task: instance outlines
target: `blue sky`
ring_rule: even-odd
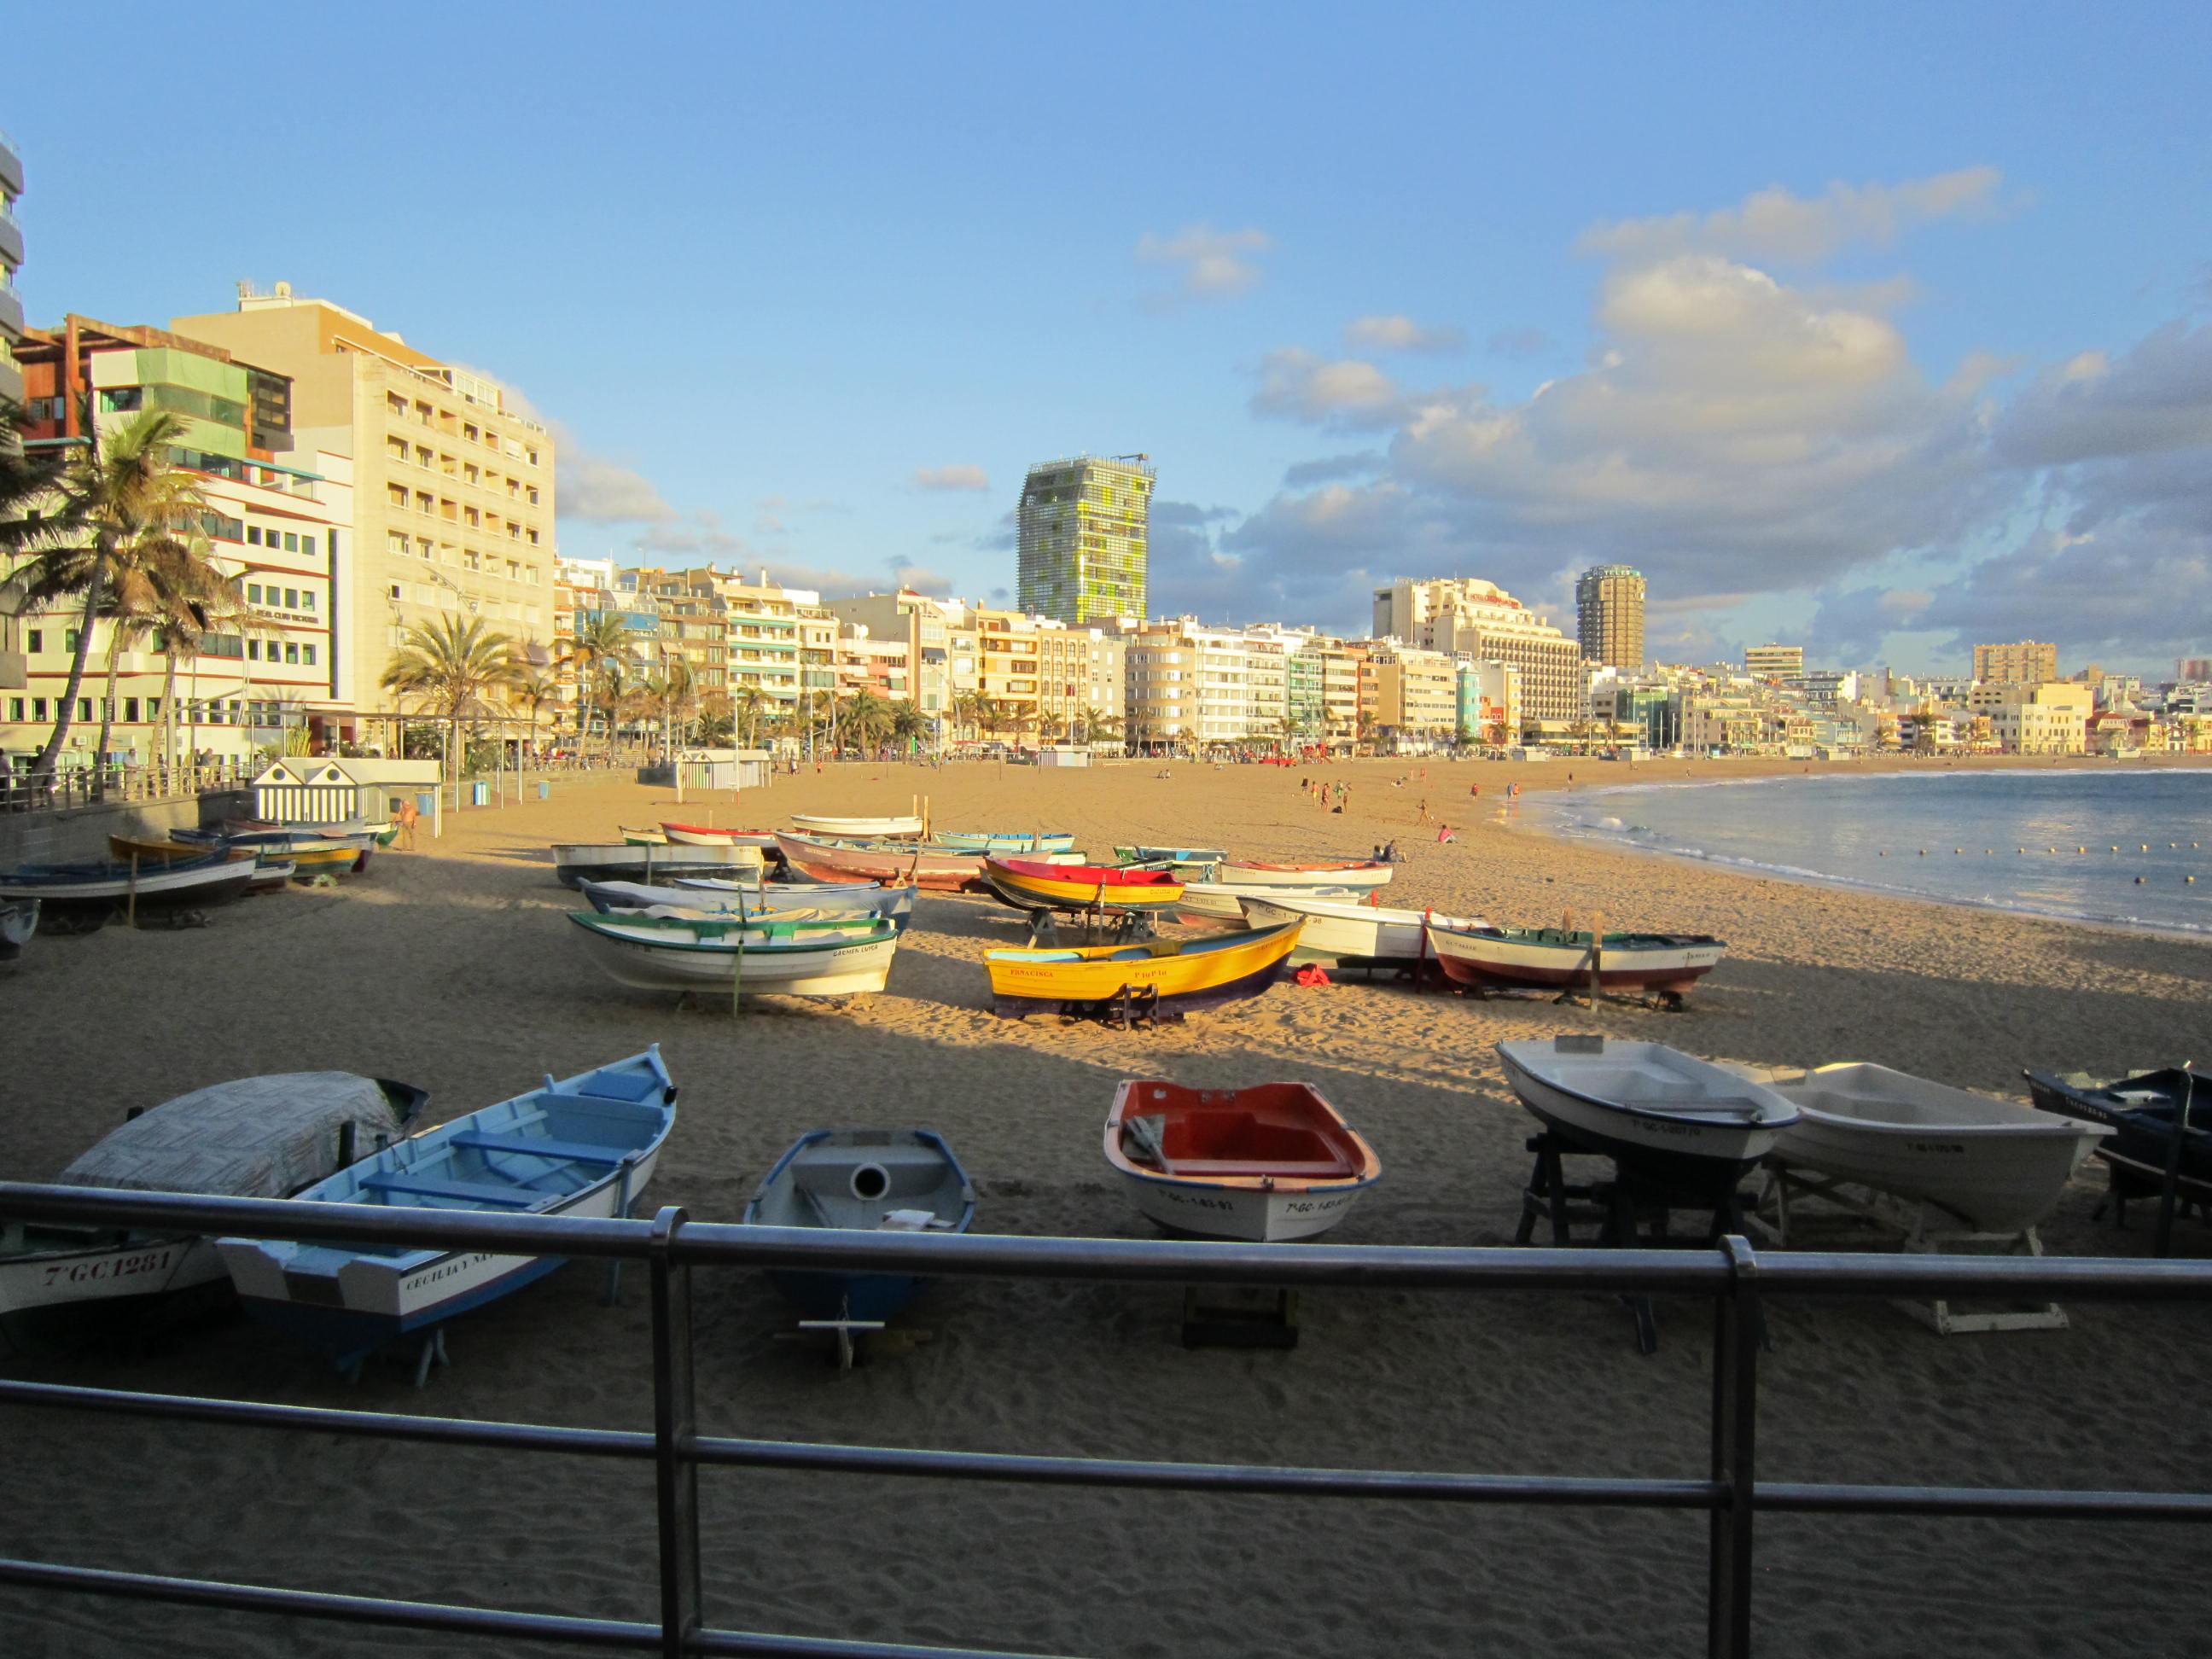
[[[1396,574],[1485,574],[1559,615],[1576,568],[1625,558],[1650,574],[1654,651],[1692,660],[1771,637],[1806,640],[1820,660],[1945,667],[1975,638],[2056,637],[2065,657],[2154,670],[2212,638],[2212,120],[2202,94],[2212,33],[2203,6],[2064,7],[1423,8],[605,7],[228,8],[220,28],[141,8],[112,9],[132,50],[104,54],[97,76],[16,75],[0,108],[27,160],[25,308],[144,322],[228,305],[236,279],[288,280],[518,387],[563,434],[562,550],[760,566],[842,592],[891,580],[986,598],[1012,585],[1009,514],[1026,464],[1072,451],[1150,453],[1159,469],[1153,607],[1364,630],[1367,589]],[[10,21],[18,64],[70,61],[87,20],[51,9]]]

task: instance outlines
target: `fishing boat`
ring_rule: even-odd
[[[568,918],[586,935],[594,960],[615,981],[640,988],[826,997],[882,992],[900,936],[899,926],[891,920],[870,915],[805,921],[751,921],[732,916],[606,915],[572,912]]]
[[[699,846],[744,846],[763,849],[775,846],[774,830],[724,828],[663,821],[659,827],[668,844]]]
[[[111,835],[108,839],[112,856],[119,863],[137,862],[142,869],[205,859],[211,849],[208,844]],[[246,890],[250,894],[281,890],[298,872],[298,863],[286,850],[266,847],[242,847],[215,842],[216,849],[232,862],[253,861],[256,872]]]
[[[177,830],[172,838],[210,851],[231,854],[245,848],[278,862],[291,862],[301,877],[365,872],[376,841],[373,836],[326,837],[281,829],[264,830]]]
[[[1243,902],[1249,898],[1281,896],[1295,891],[1301,896],[1352,903],[1362,902],[1362,891],[1344,886],[1297,890],[1225,882],[1188,881],[1176,907],[1179,915],[1185,921],[1226,921],[1243,925]]]
[[[1077,1012],[1120,997],[1125,991],[1164,1010],[1210,1006],[1260,995],[1280,975],[1297,940],[1301,924],[1292,923],[1265,930],[1219,934],[1204,939],[1060,949],[1006,948],[987,951],[985,957],[997,1013],[1018,1018],[1033,1012]]]
[[[1661,1044],[1572,1034],[1548,1039],[1510,1039],[1496,1045],[1510,1085],[1527,1109],[1556,1134],[1584,1151],[1612,1158],[1623,1172],[1668,1190],[1708,1198],[1729,1194],[1741,1177],[1774,1151],[1778,1135],[1799,1120],[1798,1109],[1777,1092],[1728,1069]]]
[[[137,1113],[53,1177],[58,1186],[267,1198],[287,1197],[395,1139],[428,1103],[428,1094],[410,1085],[336,1071],[259,1076],[204,1087]],[[87,1334],[96,1325],[138,1318],[155,1310],[173,1315],[229,1297],[229,1280],[213,1241],[198,1237],[100,1224],[0,1224],[0,1332],[18,1346],[52,1335]]]
[[[1288,863],[1226,860],[1221,862],[1218,879],[1225,883],[1243,885],[1309,890],[1322,888],[1348,888],[1365,890],[1380,889],[1393,880],[1395,866],[1378,860]]]
[[[793,814],[791,820],[799,834],[811,836],[864,840],[919,837],[924,833],[924,820],[918,815],[896,815],[866,817],[848,817],[812,814]]]
[[[1589,931],[1450,925],[1437,918],[1428,925],[1430,946],[1449,980],[1490,989],[1586,987],[1592,970],[1593,935]],[[1637,990],[1678,997],[1720,963],[1726,944],[1710,936],[1608,932],[1598,942],[1596,967],[1601,991]]]
[[[1075,912],[1165,909],[1181,899],[1184,887],[1168,871],[1130,866],[1100,866],[984,856],[984,878],[993,894],[1011,907],[1026,910],[1049,909]]]
[[[11,961],[19,957],[23,947],[36,931],[40,914],[40,900],[33,898],[0,901],[0,962]]]
[[[0,874],[0,900],[39,899],[43,923],[50,932],[95,925],[113,913],[134,908],[140,915],[210,907],[239,898],[256,878],[256,866],[252,860],[230,861],[210,850],[202,860],[135,870],[127,863],[100,862],[25,866]]]
[[[1382,1170],[1373,1149],[1310,1084],[1277,1083],[1237,1089],[1204,1091],[1154,1079],[1120,1083],[1104,1127],[1103,1153],[1142,1212],[1164,1229],[1202,1237],[1278,1243],[1317,1237],[1340,1223]]]
[[[1293,961],[1415,963],[1431,957],[1425,932],[1430,923],[1467,928],[1482,927],[1480,919],[1441,915],[1432,911],[1376,907],[1349,897],[1316,897],[1276,889],[1263,896],[1245,894],[1239,900],[1243,918],[1253,927],[1267,927],[1303,916],[1305,924]]]
[[[742,1213],[740,1224],[880,1231],[964,1233],[971,1227],[975,1206],[974,1188],[946,1140],[933,1129],[819,1129],[800,1136],[769,1171]],[[769,1276],[779,1292],[807,1318],[877,1322],[889,1318],[909,1304],[922,1281],[905,1273],[772,1269]]]
[[[665,846],[669,844],[669,837],[665,831],[657,827],[646,827],[618,826],[618,830],[623,838],[623,844],[629,846]]]
[[[847,886],[737,888],[718,890],[703,885],[647,886],[640,883],[580,883],[580,890],[599,914],[675,913],[712,917],[735,916],[772,921],[811,921],[872,915],[890,920],[902,933],[911,922],[916,890],[912,887]]]
[[[1872,1063],[1836,1063],[1809,1069],[1733,1067],[1794,1104],[1800,1116],[1775,1139],[1774,1157],[1784,1164],[1909,1200],[1933,1203],[1981,1231],[2018,1234],[2048,1217],[2075,1171],[2110,1128],[2025,1104],[1968,1092]]]
[[[1073,832],[1037,832],[1010,831],[993,832],[945,831],[933,833],[931,844],[948,850],[990,853],[995,854],[1032,854],[1073,850],[1075,837]]]
[[[286,824],[270,820],[234,818],[223,820],[223,832],[236,836],[276,833],[304,839],[350,840],[388,848],[396,840],[399,827],[392,822],[357,819],[319,824]]]
[[[373,1206],[440,1213],[456,1212],[608,1218],[624,1216],[648,1182],[674,1121],[677,1091],[656,1046],[641,1054],[531,1091],[411,1135],[296,1194],[297,1202]],[[565,1258],[507,1255],[478,1249],[321,1244],[225,1237],[217,1247],[248,1314],[289,1331],[349,1368],[394,1339],[429,1330],[460,1313],[508,1294],[563,1266]]]
[[[2108,1127],[2114,1132],[2096,1147],[2096,1155],[2111,1169],[2116,1184],[2130,1194],[2161,1190],[2173,1152],[2178,1124],[2184,1126],[2175,1192],[2185,1201],[2212,1206],[2212,1089],[2197,1088],[2194,1073],[2185,1068],[2166,1068],[2101,1082],[2087,1073],[2024,1073],[2036,1107]]]
[[[762,855],[758,848],[732,846],[719,847],[594,843],[557,843],[552,847],[557,878],[562,884],[573,888],[581,881],[640,880],[650,884],[656,879],[683,876],[726,876],[762,869]]]
[[[984,890],[984,854],[929,850],[915,842],[899,848],[847,846],[823,839],[778,833],[775,844],[794,876],[827,882],[877,881],[914,884],[933,891]]]
[[[1214,868],[1224,860],[1228,854],[1222,849],[1135,845],[1114,847],[1113,851],[1117,863],[1123,865],[1151,865],[1169,866],[1174,872],[1190,880],[1211,879]]]

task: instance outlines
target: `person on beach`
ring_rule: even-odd
[[[1432,819],[1428,804],[1425,798],[1419,803],[1419,822],[1425,823],[1431,823]]]

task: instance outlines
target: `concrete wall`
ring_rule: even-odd
[[[108,859],[108,836],[118,834],[150,839],[161,837],[174,830],[215,823],[228,817],[250,815],[252,807],[250,792],[220,792],[191,799],[79,808],[69,811],[12,814],[0,819],[0,870],[27,864],[73,862]]]

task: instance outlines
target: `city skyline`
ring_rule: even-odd
[[[2212,451],[2212,349],[2202,229],[2157,204],[2186,195],[2203,22],[2180,9],[2104,23],[1961,7],[1917,23],[1914,61],[1898,61],[1879,21],[1828,27],[1810,55],[1785,21],[1604,16],[1586,53],[1580,25],[1402,12],[1398,30],[1345,31],[1325,68],[1242,13],[1185,17],[1110,139],[1040,128],[1045,108],[1008,73],[1060,38],[1040,19],[922,45],[803,16],[746,35],[762,96],[710,98],[703,76],[732,21],[703,12],[641,17],[635,62],[604,63],[585,25],[550,19],[527,61],[493,51],[507,15],[441,18],[440,40],[486,68],[468,143],[371,92],[300,73],[337,40],[334,19],[218,43],[177,20],[143,19],[149,49],[111,68],[118,97],[215,64],[265,90],[314,186],[260,193],[252,216],[214,215],[172,175],[118,216],[109,199],[132,163],[120,131],[76,119],[62,88],[26,82],[0,112],[27,163],[20,295],[33,324],[79,313],[143,322],[222,308],[239,278],[292,283],[524,389],[559,436],[562,553],[758,565],[828,593],[914,585],[1010,604],[1023,470],[1051,454],[1150,453],[1171,483],[1152,509],[1148,611],[1357,630],[1367,592],[1397,577],[1492,580],[1559,620],[1580,568],[1617,561],[1647,573],[1651,657],[1712,661],[1761,640],[1802,640],[1816,660],[1938,671],[1963,665],[1976,641],[2054,637],[2064,655],[2152,672],[2207,645],[2185,630],[2212,610],[2212,532],[2191,483]],[[520,113],[587,97],[603,118],[519,138]],[[373,234],[362,205],[404,200],[408,228]],[[1490,160],[1522,130],[1554,132],[1505,169]],[[27,50],[59,44],[58,16],[22,25]],[[2003,73],[1962,73],[2001,29]],[[1082,165],[1123,184],[1085,192],[1064,183]],[[1291,119],[1299,94],[1325,100],[1330,121]],[[1568,97],[1581,125],[1541,124]]]

